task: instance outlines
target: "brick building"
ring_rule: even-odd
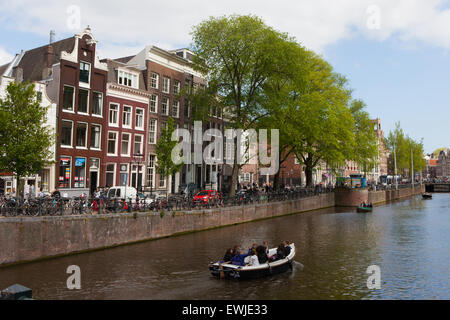
[[[107,59],[103,60],[108,66],[108,79],[106,91],[106,110],[104,128],[106,144],[103,151],[104,159],[102,170],[101,185],[106,187],[128,185],[141,190],[145,183],[145,166],[147,158],[147,147],[148,121],[150,94],[146,90],[146,86],[142,72],[136,68],[128,67],[122,62]]]

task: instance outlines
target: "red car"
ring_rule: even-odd
[[[214,200],[218,200],[219,199],[218,192],[214,190],[204,190],[199,192],[194,196],[193,201],[194,204],[200,203],[198,204],[205,204],[213,202]]]

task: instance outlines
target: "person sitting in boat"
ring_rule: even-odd
[[[244,266],[246,265],[245,260],[245,258],[250,254],[241,254],[241,251],[239,247],[236,251],[236,254],[232,257],[231,262],[231,263],[235,265]]]
[[[252,250],[252,251],[249,257],[250,258],[248,264],[248,266],[257,266],[259,265],[259,261],[258,257],[256,253],[256,250]]]
[[[286,258],[291,252],[291,249],[289,241],[284,241],[283,244],[284,244],[285,254]]]
[[[283,243],[281,243],[278,247],[276,252],[275,259],[276,260],[284,259],[286,257],[285,252],[285,247]]]
[[[269,255],[269,250],[268,243],[269,242],[265,241],[263,242],[263,246],[265,249],[266,254]]]
[[[252,247],[249,248],[248,252],[249,256],[252,252],[253,251],[255,251],[257,247],[257,244],[255,243],[253,243]]]
[[[230,263],[234,255],[233,254],[233,249],[229,248],[226,251],[225,256],[224,254],[223,262],[226,263]]]
[[[267,254],[266,249],[265,247],[261,245],[256,248],[256,254],[258,258],[259,263],[261,264],[266,263],[269,259]]]

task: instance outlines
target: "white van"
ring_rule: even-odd
[[[107,198],[111,200],[117,199],[118,200],[124,200],[129,201],[130,199],[135,202],[136,198],[137,192],[136,188],[127,186],[117,186],[109,188],[107,194]]]

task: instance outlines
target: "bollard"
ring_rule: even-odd
[[[0,292],[0,300],[25,300],[32,299],[32,290],[19,284],[15,284],[11,286]]]

